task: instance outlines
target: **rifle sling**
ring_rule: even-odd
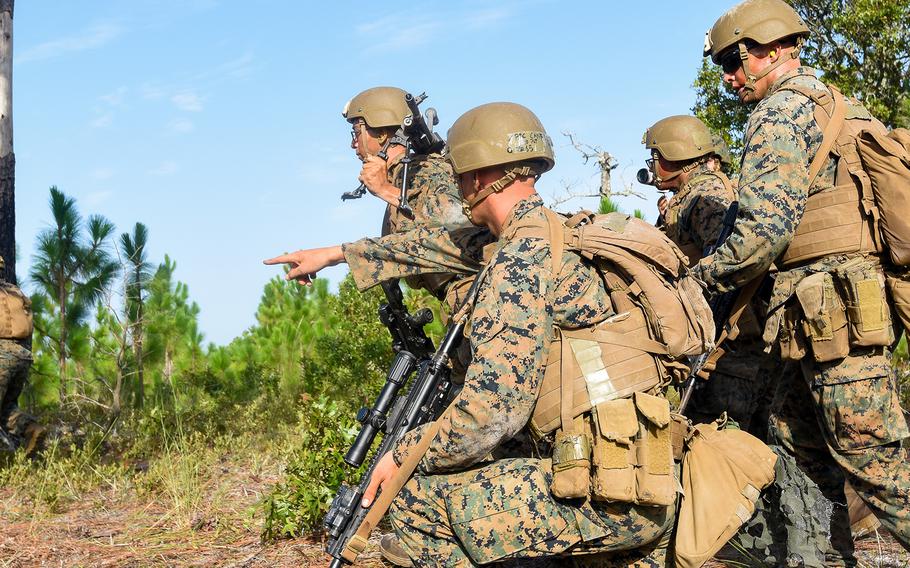
[[[702,368],[698,373],[701,378],[706,379],[709,371],[714,369],[718,360],[726,352],[720,348],[724,341],[729,338],[731,332],[734,328],[766,276],[765,272],[745,285],[740,291],[722,330],[715,343],[715,348],[708,356]]]
[[[418,444],[409,449],[395,476],[387,482],[378,496],[355,534],[351,537],[342,553],[342,557],[349,562],[354,563],[358,555],[366,548],[369,536],[388,510],[393,500],[408,481],[439,431],[439,423],[448,413],[448,408],[436,421],[429,423],[426,431]]]

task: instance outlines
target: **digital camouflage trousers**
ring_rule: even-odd
[[[888,350],[883,348],[868,348],[864,350],[854,349],[848,357],[828,363],[817,363],[808,356],[801,361],[789,363],[780,377],[771,419],[771,437],[794,456],[799,466],[819,487],[834,506],[831,522],[831,546],[828,565],[852,566],[856,564],[844,489],[845,478],[884,525],[905,548],[910,547],[910,463],[900,442],[910,434],[901,408]]]
[[[31,352],[18,341],[0,339],[0,428],[14,437],[21,437],[24,433],[27,426],[34,422],[33,418],[20,410],[17,402],[27,381],[32,359]]]
[[[453,474],[414,476],[395,500],[388,514],[402,545],[417,566],[465,567],[497,562],[504,565],[540,568],[552,566],[617,567],[664,567],[673,565],[671,540],[676,509],[615,503],[592,506],[589,501],[554,500],[549,491],[550,460],[505,459]],[[831,508],[817,487],[796,466],[795,462],[778,448],[775,483],[763,492],[754,516],[733,538],[725,553],[727,558],[773,566],[787,565],[788,558],[801,559],[806,567],[823,567]]]

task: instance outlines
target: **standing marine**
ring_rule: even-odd
[[[829,560],[834,565],[855,565],[844,494],[845,477],[884,525],[905,548],[910,548],[910,465],[900,444],[910,433],[899,405],[896,381],[891,365],[891,349],[895,341],[891,304],[885,292],[881,242],[875,225],[876,211],[864,188],[860,163],[849,137],[852,128],[885,129],[859,102],[846,98],[817,79],[815,71],[800,64],[799,50],[811,32],[796,12],[782,0],[745,0],[720,17],[706,36],[705,54],[722,67],[724,80],[745,104],[754,105],[744,131],[744,149],[739,184],[739,212],[732,236],[711,256],[702,260],[695,269],[712,290],[734,290],[765,274],[774,263],[778,268],[763,337],[790,362],[780,380],[772,420],[772,437],[796,457],[798,463],[836,506],[831,521],[833,551]],[[825,131],[828,125],[841,119],[846,126],[838,133]]]
[[[738,199],[733,184],[721,169],[722,156],[727,150],[718,146],[718,140],[701,120],[694,116],[678,115],[661,119],[647,129],[642,140],[652,156],[648,161],[647,181],[659,190],[672,193],[662,217],[661,229],[688,257],[690,266],[698,262],[707,248],[715,243],[721,231],[726,210]],[[699,381],[685,414],[696,423],[712,422],[725,412],[744,429],[764,440],[767,418],[762,403],[767,377],[759,377],[760,368],[766,358],[754,313],[751,309],[737,322],[738,336],[722,344],[723,353],[705,381]]]
[[[27,453],[33,453],[38,447],[45,431],[34,418],[20,409],[18,405],[18,400],[27,382],[32,360],[31,348],[33,321],[29,299],[17,286],[2,279],[4,260],[0,256],[0,451],[12,451],[19,447],[24,447]]]

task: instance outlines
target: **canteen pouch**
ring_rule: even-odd
[[[887,274],[886,279],[886,286],[897,316],[905,330],[910,330],[910,273],[905,271],[900,274]]]
[[[779,330],[779,342],[782,359],[797,361],[802,359],[806,353],[806,340],[801,323],[802,317],[801,310],[798,304],[796,305],[789,305],[785,307]]]
[[[877,263],[864,259],[857,259],[839,268],[835,272],[844,291],[849,330],[850,344],[855,347],[890,346],[895,340],[890,311],[885,290],[885,278],[883,270]]]
[[[587,421],[584,416],[575,417],[574,432],[566,432],[561,429],[557,431],[553,447],[552,462],[553,475],[550,491],[554,497],[568,499],[585,498],[589,496],[591,488],[591,462],[592,446]]]
[[[676,502],[677,482],[673,474],[674,468],[670,410],[669,400],[639,392],[630,398],[604,402],[595,407],[593,494],[596,500],[613,501],[655,506],[669,506]]]
[[[668,506],[675,504],[678,484],[674,472],[674,464],[671,429],[670,403],[667,399],[639,392],[634,394],[634,398],[639,420],[639,435],[636,445],[637,462],[636,473],[636,503],[641,505]]]
[[[810,274],[797,284],[795,293],[802,312],[802,329],[811,346],[815,362],[825,362],[843,358],[849,354],[850,346],[849,334],[847,328],[846,309],[835,287],[832,275],[824,272]]]
[[[0,339],[22,339],[31,338],[33,331],[33,320],[30,299],[17,287],[10,284],[0,284]]]
[[[634,400],[629,398],[607,401],[599,404],[594,408],[595,422],[595,429],[593,453],[593,496],[595,500],[614,501],[630,503],[635,501],[635,440],[638,434],[639,426]]]

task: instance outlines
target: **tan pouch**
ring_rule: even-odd
[[[25,339],[31,337],[33,330],[33,320],[30,300],[18,287],[3,282],[0,286],[0,339]]]
[[[683,460],[682,479],[683,495],[679,511],[674,546],[677,566],[684,568],[699,568],[718,551],[752,516],[761,491],[774,480],[774,468],[777,457],[764,443],[747,433],[737,429],[718,430],[717,423],[696,425]]]
[[[893,303],[896,314],[903,326],[904,330],[910,330],[910,273],[904,272],[900,274],[887,274],[886,279],[886,284],[887,290]]]
[[[600,403],[595,408],[595,432],[593,454],[594,469],[593,474],[593,496],[595,500],[614,501],[630,503],[635,500],[635,441],[639,428],[639,424],[634,402],[632,397]]]
[[[866,259],[857,259],[837,269],[836,273],[845,293],[845,297],[849,327],[850,345],[857,347],[886,346],[895,341],[890,310],[885,290],[885,278],[883,270],[877,263]]]
[[[834,286],[834,280],[830,273],[813,273],[801,281],[796,285],[796,296],[802,311],[802,323],[803,330],[811,345],[814,358],[817,362],[825,362],[843,358],[849,354],[850,345],[845,308]]]
[[[593,481],[593,493],[595,500],[614,501],[656,506],[669,506],[676,502],[677,482],[673,474],[674,466],[670,408],[668,399],[638,392],[631,398],[605,402],[595,407],[596,421],[593,455],[594,464]]]
[[[639,435],[636,441],[636,503],[642,505],[667,506],[675,504],[678,484],[674,474],[674,465],[672,443],[670,405],[668,399],[639,392],[633,395],[639,419]]]
[[[553,448],[552,461],[553,479],[550,489],[553,496],[559,498],[571,499],[588,497],[591,489],[591,462],[592,446],[587,421],[582,415],[575,419],[574,432],[566,432],[561,429],[557,431]]]
[[[801,324],[802,318],[801,308],[797,305],[788,305],[784,310],[779,329],[779,342],[782,359],[797,361],[802,359],[806,353],[806,338]]]

